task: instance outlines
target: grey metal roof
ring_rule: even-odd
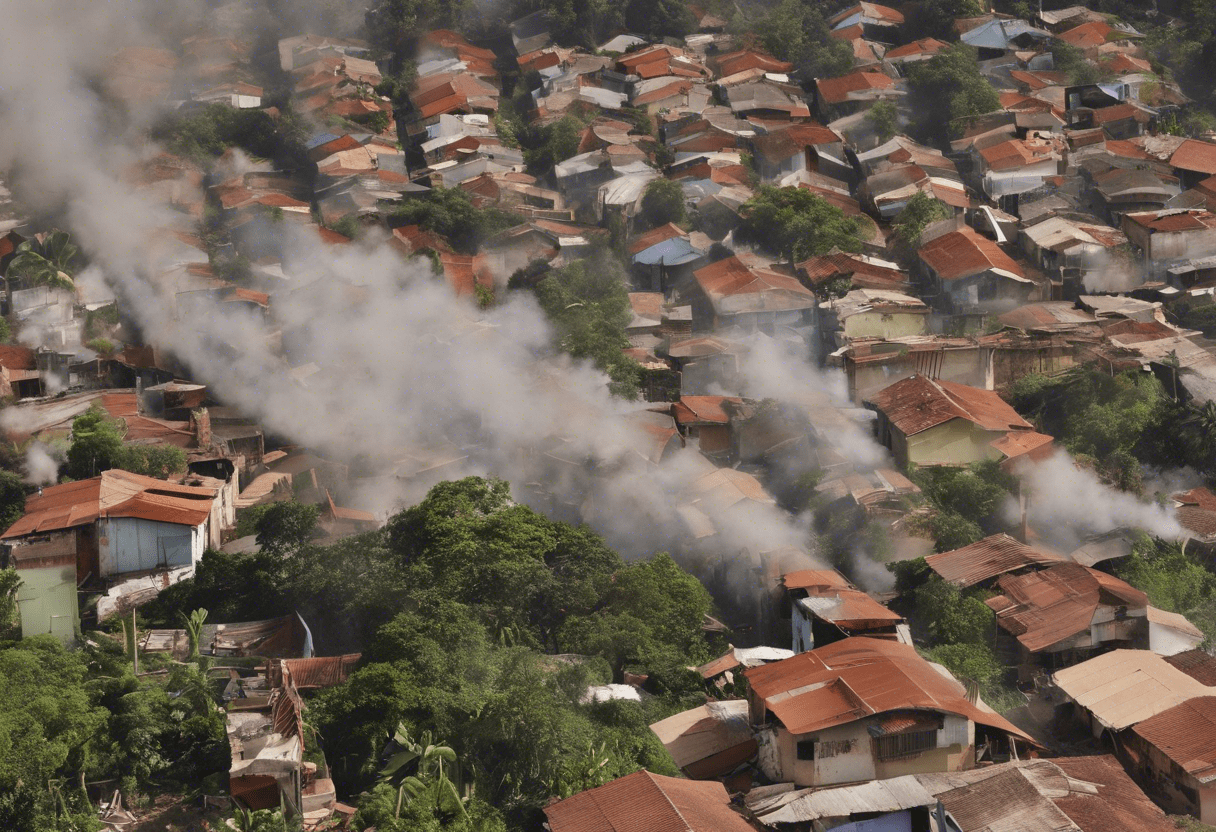
[[[935,805],[936,799],[913,774],[888,779],[871,781],[837,788],[794,791],[753,801],[749,796],[746,804],[766,826],[782,823],[803,823],[824,818],[847,817],[856,813],[896,812],[916,807]]]

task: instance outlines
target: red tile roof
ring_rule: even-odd
[[[10,370],[37,370],[36,353],[31,348],[13,345],[0,345],[0,366]]]
[[[1016,637],[1021,644],[1032,652],[1046,649],[1089,629],[1099,604],[1143,608],[1147,606],[1147,595],[1118,579],[1075,563],[1062,563],[1041,571],[1018,576],[1006,575],[998,580],[1004,595],[988,599],[985,603],[996,612],[998,624]]]
[[[753,145],[758,155],[768,159],[781,160],[805,151],[805,148],[819,145],[843,143],[841,137],[828,128],[812,123],[802,123],[769,133],[760,135],[753,139]]]
[[[446,252],[439,252],[445,278],[458,296],[473,296],[478,286],[492,290],[495,284],[484,255],[467,256]]]
[[[694,272],[694,277],[701,288],[721,314],[734,314],[739,312],[768,311],[811,308],[816,301],[814,293],[799,282],[796,278],[768,269],[750,269],[736,257],[732,256],[702,268]],[[722,299],[741,297],[748,302],[735,307]]]
[[[1026,459],[1041,460],[1054,453],[1054,440],[1052,436],[1032,431],[1012,431],[989,444],[1003,455],[1006,461],[1020,459]]]
[[[895,9],[885,6],[869,2],[862,2],[833,15],[828,21],[828,25],[832,26],[845,20],[852,15],[860,13],[865,17],[879,20],[886,24],[895,25],[902,25],[905,20],[904,15]]]
[[[889,76],[880,72],[863,70],[840,77],[828,79],[817,79],[817,87],[820,98],[828,104],[837,104],[847,100],[850,93],[867,90],[889,89],[895,87],[895,81]]]
[[[918,252],[921,259],[934,270],[942,280],[953,280],[973,276],[992,269],[998,269],[1024,279],[1024,271],[995,242],[977,233],[968,226],[957,231],[942,235],[921,247]]]
[[[113,468],[89,479],[44,488],[41,494],[27,498],[25,514],[11,526],[0,538],[7,539],[90,524],[102,517],[131,517],[185,525],[196,526],[208,519],[215,494],[212,489],[183,486]]]
[[[1216,780],[1216,696],[1206,696],[1193,698],[1135,725],[1132,730],[1139,736],[1162,752],[1172,761],[1201,783],[1209,783]]]
[[[1004,533],[988,537],[962,548],[925,557],[927,564],[944,580],[962,587],[972,586],[1003,574],[1034,566],[1045,566],[1066,561],[1062,556],[1039,551],[1024,544]]]
[[[972,422],[989,431],[1032,430],[1032,426],[994,392],[942,380],[933,380],[918,374],[892,384],[871,397],[870,402],[886,415],[887,419],[906,436],[911,436],[958,418]]]
[[[855,636],[776,662],[744,671],[752,691],[792,734],[803,734],[897,710],[927,710],[956,714],[1031,741],[1025,734],[1002,717],[982,710],[966,698],[962,685],[941,675],[908,644]]]
[[[1122,103],[1117,105],[1100,108],[1094,111],[1093,115],[1095,124],[1104,125],[1131,118],[1146,124],[1149,120],[1148,116],[1144,111],[1129,103]]]
[[[714,781],[697,781],[661,776],[642,770],[549,805],[543,809],[552,832],[752,832],[752,827],[738,814],[731,809],[729,796],[721,783]]]

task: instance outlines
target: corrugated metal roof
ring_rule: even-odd
[[[1193,649],[1164,658],[1166,662],[1205,685],[1216,687],[1216,658],[1201,649]]]
[[[1024,279],[1025,275],[1021,267],[999,248],[996,243],[980,235],[968,227],[940,236],[918,249],[919,257],[933,269],[942,280],[953,280],[971,276],[990,270],[998,269]]]
[[[799,600],[799,605],[823,620],[848,628],[870,624],[893,623],[903,621],[902,617],[876,601],[860,590],[846,589],[837,589],[821,595],[815,594]]]
[[[737,257],[733,256],[696,270],[694,277],[718,313],[727,315],[748,312],[793,310],[813,308],[817,302],[814,293],[793,277],[765,268],[750,269]]]
[[[75,527],[96,521],[100,516],[131,517],[195,526],[202,522],[209,514],[215,494],[213,489],[184,486],[114,468],[90,479],[44,488],[41,494],[27,499],[25,514],[4,533],[2,539],[10,539],[38,532],[45,532]]]
[[[1216,780],[1216,696],[1204,696],[1191,699],[1137,724],[1133,729],[1135,733],[1162,752],[1201,783],[1209,783]]]
[[[642,770],[552,804],[543,809],[552,832],[685,832],[752,832],[750,825],[730,808],[729,796],[720,782],[693,781],[656,775]]]
[[[838,104],[848,100],[851,94],[864,91],[892,89],[895,85],[895,80],[882,72],[874,71],[859,71],[841,77],[817,80],[818,95],[823,102],[830,104]]]
[[[1177,826],[1145,794],[1127,774],[1117,759],[1110,755],[1060,758],[1051,762],[1069,778],[1067,797],[1052,797],[1056,805],[1084,832],[1176,832]],[[1097,794],[1087,794],[1080,784],[1092,786]]]
[[[331,687],[345,682],[361,658],[361,653],[336,656],[280,660],[280,669],[288,671],[296,689],[311,689]]]
[[[820,589],[824,590],[843,589],[852,589],[853,585],[837,571],[833,569],[825,570],[801,570],[787,573],[782,577],[783,584],[787,590],[802,589]]]
[[[999,715],[982,710],[967,699],[962,685],[938,672],[907,644],[855,636],[799,655],[793,658],[744,671],[752,690],[791,733],[800,734],[894,710],[923,709],[956,714],[1031,741],[1029,737]]]
[[[1052,553],[1039,551],[1005,534],[993,534],[968,546],[924,558],[926,564],[944,579],[959,586],[973,586],[991,578],[1031,566],[1043,566],[1064,561],[1064,557]]]
[[[996,611],[998,624],[1017,638],[1020,643],[1032,652],[1046,649],[1088,629],[1100,604],[1145,608],[1148,596],[1119,579],[1074,563],[1061,563],[1041,571],[1017,576],[1005,575],[1000,578],[999,585],[1005,594],[984,601],[988,606]]]
[[[970,421],[989,431],[1031,430],[1032,426],[994,392],[942,380],[936,380],[917,374],[892,384],[872,396],[869,401],[881,411],[895,427],[908,437],[958,418]]]
[[[832,788],[786,792],[775,799],[756,800],[749,795],[748,806],[764,825],[806,823],[823,818],[836,818],[868,813],[895,812],[934,804],[937,800],[919,781],[914,774],[883,780],[875,780],[853,785]]]
[[[677,766],[681,768],[740,745],[755,742],[748,716],[748,704],[744,699],[711,703],[676,714],[649,726],[671,755]]]
[[[1091,712],[1102,725],[1117,730],[1137,724],[1193,697],[1216,695],[1216,688],[1205,685],[1168,663],[1166,659],[1148,650],[1115,650],[1069,668],[1058,671],[1053,675],[1053,682],[1070,698]]]
[[[709,424],[727,424],[731,420],[726,407],[727,402],[738,405],[742,403],[742,398],[726,396],[683,396],[672,407],[673,418],[680,425]]]

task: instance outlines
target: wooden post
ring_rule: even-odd
[[[138,641],[136,625],[136,611],[133,607],[132,612],[132,620],[131,622],[133,670],[137,676],[139,673],[138,646]]]

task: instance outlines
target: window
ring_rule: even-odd
[[[933,749],[937,747],[937,730],[930,730],[911,732],[881,737],[874,739],[876,757],[880,760],[884,760],[916,755],[924,751]]]
[[[797,760],[814,760],[817,741],[812,739],[812,740],[799,741],[796,748]]]

